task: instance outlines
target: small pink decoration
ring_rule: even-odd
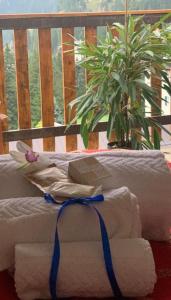
[[[30,163],[35,162],[38,160],[39,155],[34,152],[30,150],[27,150],[25,154],[25,156],[26,160]]]

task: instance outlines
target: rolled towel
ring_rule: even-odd
[[[1,270],[14,266],[14,244],[19,243],[46,242],[53,242],[56,223],[57,212],[61,206],[59,206],[46,203],[44,199],[39,197],[34,198],[20,198],[4,200],[0,201],[0,240],[4,242],[0,246],[0,270]],[[139,215],[139,210],[136,197],[130,193],[126,187],[121,187],[123,188],[106,192],[104,193],[105,201],[100,203],[94,203],[103,217],[107,227],[109,237],[124,238],[135,238],[141,236],[141,225]],[[62,241],[66,242],[81,241],[96,241],[101,239],[99,226],[97,218],[94,212],[89,208],[78,205],[74,205],[67,208],[65,212],[65,218],[60,220],[59,225],[59,233]]]
[[[113,296],[110,284],[108,280],[105,268],[101,243],[100,241],[97,242],[79,242],[61,243],[61,256],[57,284],[57,292],[59,297],[97,297],[101,298]],[[127,297],[142,297],[147,295],[152,292],[156,281],[155,267],[151,248],[148,242],[143,239],[111,239],[110,242],[113,265],[115,272],[116,278],[123,295]],[[49,277],[53,244],[18,244],[15,248],[15,284],[18,296],[22,300],[46,299],[50,299],[49,286]]]

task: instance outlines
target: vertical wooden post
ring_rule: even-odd
[[[74,28],[62,28],[62,59],[63,81],[63,86],[64,108],[64,118],[65,124],[68,124],[70,120],[69,119],[69,114],[68,105],[75,97],[76,99],[76,83],[75,66],[74,43],[72,36],[74,36]],[[77,150],[77,136],[75,135],[69,135],[71,136],[66,136],[66,151],[72,151]],[[73,110],[71,117],[72,118],[74,117],[75,113]]]
[[[4,59],[3,42],[2,30],[0,30],[0,111],[1,113],[6,115],[7,113],[7,104],[5,92],[5,76]],[[8,124],[7,119],[5,120],[4,118],[4,120],[1,125],[2,125],[2,131],[3,131],[8,129]],[[8,153],[9,151],[9,147],[8,143],[3,143],[3,149],[4,153]],[[2,140],[1,141],[2,143]]]
[[[97,43],[97,28],[95,27],[85,27],[85,40],[87,44],[91,46],[92,45],[96,45]],[[88,149],[98,149],[99,147],[99,133],[97,132],[93,132],[95,133],[90,133],[89,136]],[[86,81],[88,82],[91,78],[90,74],[86,72]]]
[[[0,154],[4,154],[5,152],[4,144],[3,137],[3,126],[4,128],[3,123],[7,117],[6,115],[0,113]]]
[[[26,129],[31,128],[31,118],[30,97],[29,84],[28,63],[28,58],[27,37],[27,31],[25,30],[20,30],[16,29],[18,30],[14,30],[15,52],[16,67],[17,89],[18,112],[18,116],[19,128],[22,129]],[[31,146],[32,145],[32,141],[30,140],[24,141]]]
[[[4,149],[3,142],[3,138],[2,131],[3,133],[2,126],[2,122],[0,119],[0,154],[4,154]]]
[[[39,29],[39,46],[40,68],[41,90],[41,95],[42,99],[41,103],[42,107],[42,125],[43,127],[54,126],[54,105],[53,84],[53,68],[52,57],[51,36],[51,30],[49,29]],[[55,151],[55,140],[54,136],[49,138],[44,138],[43,141],[43,145],[44,151]]]

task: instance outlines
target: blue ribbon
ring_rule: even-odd
[[[101,234],[104,258],[106,270],[111,287],[114,295],[116,299],[120,300],[124,299],[116,279],[113,267],[109,240],[107,230],[105,224],[101,215],[95,206],[92,205],[92,202],[99,202],[104,201],[104,199],[103,195],[98,195],[93,197],[77,198],[67,200],[63,203],[58,212],[56,227],[55,235],[55,239],[52,259],[50,273],[49,282],[50,292],[52,299],[53,300],[57,300],[57,296],[56,285],[58,273],[60,257],[60,244],[58,234],[58,230],[57,225],[62,213],[66,207],[67,207],[74,204],[78,204],[90,207],[91,208],[95,211],[98,217],[100,225]],[[56,203],[52,196],[49,194],[45,194],[44,196],[45,200],[49,203]]]

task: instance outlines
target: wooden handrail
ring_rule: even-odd
[[[80,133],[80,125],[72,125],[67,131],[67,126],[46,127],[44,128],[27,129],[19,130],[6,131],[2,133],[3,136],[3,140],[6,142],[22,140],[29,139],[27,138],[34,139],[52,137],[57,136],[55,137],[64,136],[75,135]],[[167,125],[171,124],[171,115],[165,115],[167,116],[163,116],[153,117],[153,119],[158,121],[163,125]],[[107,127],[107,122],[100,122],[96,127],[93,132],[102,132],[106,131]]]
[[[21,29],[44,28],[63,28],[72,27],[95,26],[100,26],[111,25],[114,21],[123,23],[125,11],[113,11],[111,12],[97,12],[99,13],[91,12],[68,13],[34,14],[0,14],[0,29],[6,30],[13,29],[18,29],[23,28]],[[171,13],[171,9],[167,9],[163,10],[132,10],[127,13],[137,16],[135,15],[144,15],[144,21],[148,23],[153,23],[160,19],[161,16],[165,14]],[[166,22],[171,22],[171,17],[166,20]]]
[[[125,15],[125,11],[123,10],[121,11],[113,11],[93,12],[67,12],[63,13],[59,12],[55,13],[35,13],[29,14],[31,13],[13,14],[0,14],[0,19],[16,19],[20,18],[29,19],[37,17],[43,18],[56,17],[65,17],[76,16],[74,17],[83,16],[102,16]],[[155,10],[130,10],[129,9],[128,14],[136,15],[153,14],[164,14],[171,13],[171,9],[157,9]]]

